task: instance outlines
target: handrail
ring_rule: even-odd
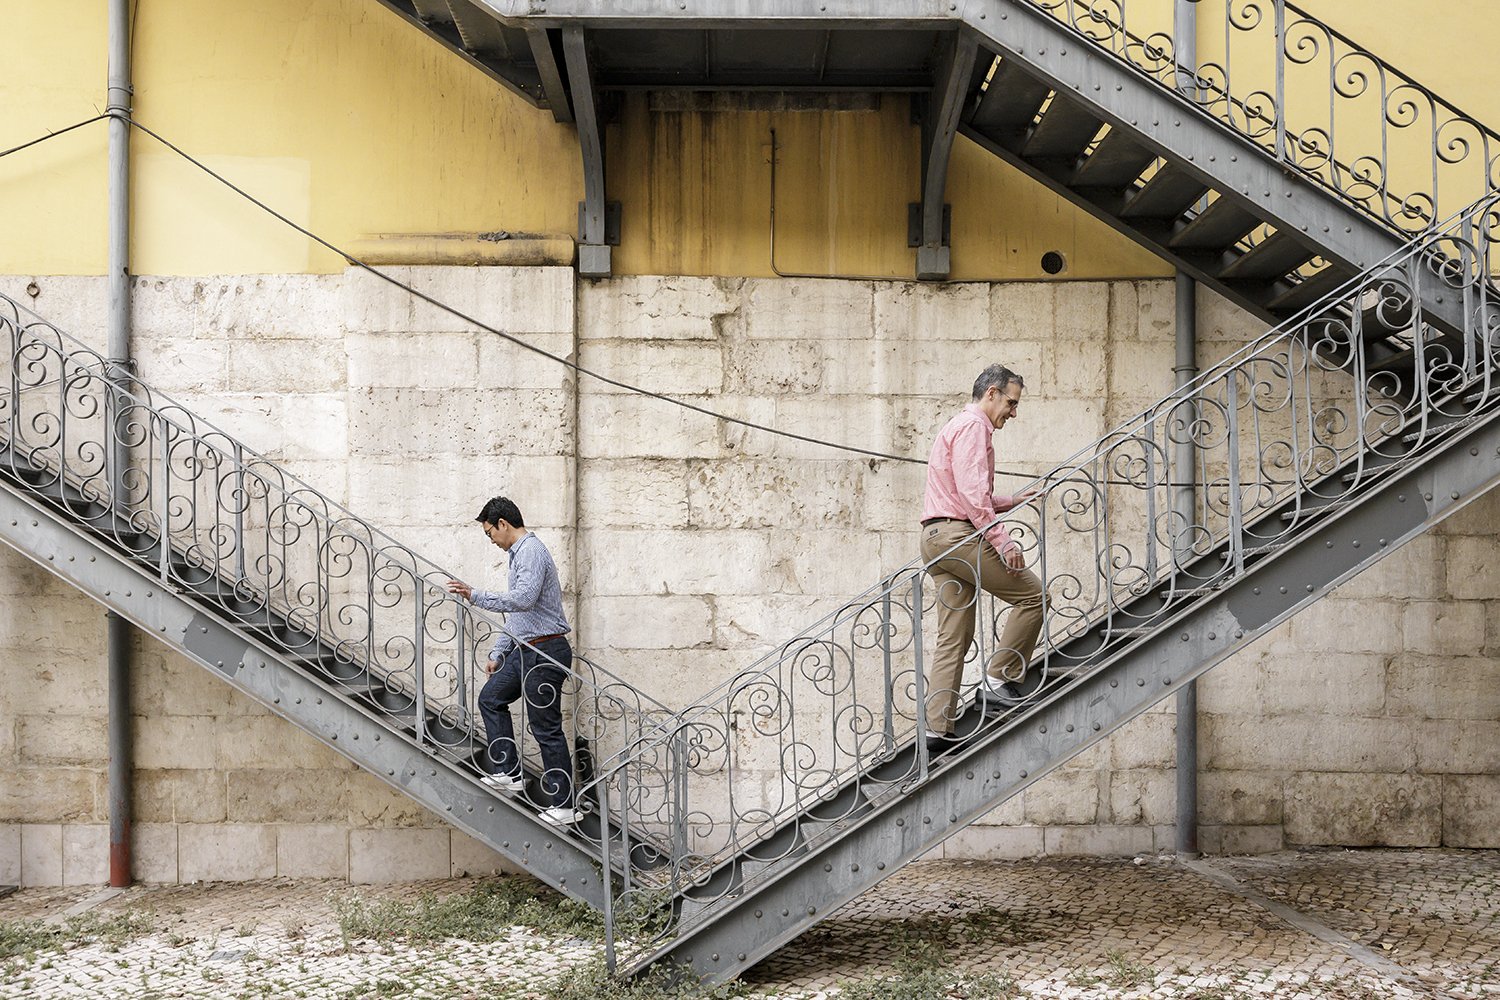
[[[73,524],[102,537],[124,557],[147,565],[165,584],[196,593],[230,621],[267,639],[346,695],[354,695],[430,753],[440,755],[479,776],[484,770],[485,737],[476,707],[489,643],[502,632],[527,647],[526,637],[510,634],[505,616],[478,610],[445,591],[450,574],[141,378],[106,359],[10,297],[0,294],[0,380],[0,447],[14,485],[65,511]],[[636,741],[669,709],[586,656],[577,655],[564,670],[570,746],[582,741],[600,758]],[[539,750],[527,729],[517,728],[516,749],[529,762]],[[531,788],[539,806],[551,805],[550,796]],[[116,454],[126,456],[127,468],[114,469]]]
[[[1405,236],[1435,226],[1443,215],[1496,189],[1500,162],[1500,135],[1377,55],[1286,0],[1195,0],[1200,24],[1219,25],[1222,56],[1200,59],[1195,67],[1179,65],[1169,31],[1130,28],[1130,0],[1021,0],[1061,23],[1066,29],[1170,92],[1177,101],[1260,146],[1279,161],[1315,181],[1364,214]],[[1370,130],[1352,149],[1341,150],[1341,127]],[[1306,73],[1325,62],[1322,86],[1307,78],[1289,87],[1288,73]],[[1406,194],[1396,192],[1404,184],[1414,185]],[[1450,182],[1461,188],[1449,194]]]

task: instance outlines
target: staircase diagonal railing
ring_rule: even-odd
[[[103,538],[121,557],[147,566],[164,586],[194,593],[219,616],[284,653],[290,660],[386,720],[426,751],[481,776],[487,747],[476,707],[491,643],[506,626],[503,616],[480,611],[444,591],[450,574],[277,464],[45,321],[16,301],[0,294],[0,329],[5,345],[0,403],[0,480],[67,514],[76,527]],[[567,673],[565,736],[579,752],[582,777],[589,777],[589,755],[610,756],[642,739],[669,711],[585,655],[577,655]],[[530,780],[526,794],[536,808],[550,806],[534,740],[525,726],[517,726],[517,749],[528,765]],[[595,842],[596,816],[571,834]],[[630,830],[628,816],[614,821]]]
[[[1205,114],[1238,132],[1287,166],[1316,181],[1356,209],[1401,233],[1418,233],[1500,186],[1500,135],[1394,65],[1287,0],[1192,0],[1197,22],[1196,54],[1183,57],[1163,4],[1137,0],[1023,0],[1060,21],[1086,42],[1105,50]]]
[[[995,655],[1010,608],[980,591],[974,599],[980,627],[966,660],[959,734],[1011,726],[1188,607],[1296,543],[1299,537],[1378,488],[1393,473],[1495,410],[1500,295],[1489,279],[1500,234],[1500,197],[1490,195],[1124,423],[1038,480],[1047,491],[1003,518],[1044,585],[1050,607],[1022,705],[998,714],[975,705],[983,666]],[[918,786],[942,763],[930,759],[922,737],[926,665],[933,652],[937,603],[955,598],[935,591],[925,565],[914,561],[778,647],[600,767],[593,791],[599,801],[628,801],[631,820],[673,843],[671,864],[631,873],[616,896],[633,914],[661,899],[675,900],[654,939],[634,939],[643,952],[724,908],[752,881],[773,876],[823,839],[837,836],[870,805]],[[1467,334],[1460,345],[1429,337],[1418,291],[1439,291],[1462,300]],[[1388,336],[1393,316],[1405,317],[1408,371],[1390,368]],[[1367,322],[1379,330],[1380,350],[1367,338]],[[1190,510],[1177,501],[1184,487],[1193,490]],[[1191,443],[1193,459],[1183,466],[1181,443]]]

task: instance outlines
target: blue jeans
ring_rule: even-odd
[[[561,636],[538,644],[534,650],[517,645],[512,648],[478,694],[478,707],[485,726],[488,749],[486,760],[499,774],[522,777],[522,767],[509,706],[523,696],[527,726],[539,749],[544,769],[540,790],[553,806],[571,806],[573,798],[573,772],[568,742],[562,731],[562,693],[572,659],[571,645]]]

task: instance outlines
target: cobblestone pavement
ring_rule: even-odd
[[[1013,995],[1041,998],[1168,998],[1295,997],[1367,1000],[1500,996],[1500,852],[1422,851],[1312,851],[1181,865],[1169,859],[930,862],[912,866],[857,900],[743,977],[748,996],[805,1000],[834,996],[841,988],[910,973],[913,954],[953,976],[990,974]],[[95,904],[68,925],[62,915],[98,899],[100,888],[26,889],[0,901],[0,998],[125,997],[304,997],[337,1000],[383,997],[546,997],[600,954],[595,938],[509,926],[490,941],[455,939],[420,945],[344,937],[336,900],[406,900],[469,892],[478,884],[472,880],[352,887],[338,881],[278,881],[137,887]],[[139,921],[112,941],[63,940],[27,952],[14,944],[27,921],[45,919],[67,928],[112,926],[132,914]],[[895,994],[894,981],[878,993]]]

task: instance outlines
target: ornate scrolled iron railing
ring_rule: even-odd
[[[1003,517],[1047,591],[1049,608],[1024,703],[979,723],[1005,728],[1151,631],[1156,623],[1244,573],[1246,566],[1294,542],[1321,518],[1361,498],[1389,473],[1500,405],[1495,364],[1500,347],[1500,303],[1489,277],[1500,232],[1500,196],[1484,199],[1070,457],[1036,484],[1046,492]],[[674,839],[671,865],[634,873],[620,900],[637,913],[645,901],[676,898],[676,927],[705,918],[747,883],[792,860],[862,807],[925,782],[931,768],[920,722],[939,594],[922,564],[914,561],[766,655],[601,767],[593,791],[600,801],[628,801],[638,827]],[[1010,608],[980,591],[976,639],[968,653],[959,704],[972,706],[983,665],[993,656]],[[1453,295],[1463,302],[1464,338],[1427,324],[1418,287]],[[1191,517],[1172,498],[1184,486],[1194,489]],[[1192,467],[1179,467],[1182,440],[1194,445]]]
[[[1284,163],[1318,182],[1364,213],[1401,232],[1416,234],[1500,187],[1500,135],[1374,53],[1286,0],[1192,0],[1198,16],[1197,65],[1181,65],[1170,19],[1170,4],[1140,0],[1025,0],[1066,24],[1071,30],[1251,140]]]
[[[490,646],[505,618],[476,609],[444,592],[451,575],[276,464],[1,294],[0,334],[6,346],[0,392],[0,472],[36,500],[65,509],[71,520],[172,587],[194,593],[225,619],[257,637],[408,733],[424,750],[477,773],[485,737],[476,706]],[[639,741],[668,711],[584,655],[576,655],[562,691],[569,745],[595,756],[609,756]],[[516,726],[517,751],[534,767],[539,755],[528,729]],[[551,804],[543,774],[526,789],[542,809]],[[628,816],[613,820],[630,831]]]

